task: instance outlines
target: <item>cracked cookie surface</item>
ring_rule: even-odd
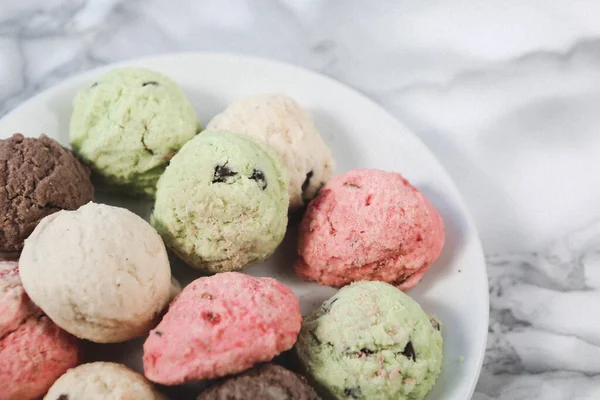
[[[199,132],[199,124],[194,110],[179,86],[169,78],[156,72],[139,68],[123,68],[113,70],[102,76],[92,85],[80,90],[74,100],[73,112],[70,124],[70,138],[73,149],[92,169],[101,181],[111,185],[124,186],[134,193],[154,194],[156,182],[171,158],[184,144]]]
[[[23,246],[23,242],[43,217],[64,209],[72,210],[92,200],[94,191],[90,178],[90,171],[76,159],[75,155],[54,140],[44,135],[38,138],[26,138],[20,134],[15,134],[10,139],[0,140],[0,260],[16,260]]]

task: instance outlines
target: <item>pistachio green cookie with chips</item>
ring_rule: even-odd
[[[430,318],[414,300],[397,288],[386,283],[361,281],[343,288],[311,315],[305,318],[295,349],[297,354],[309,377],[337,399],[378,399],[423,400],[433,386],[441,370],[443,356],[441,326],[435,318]]]
[[[109,185],[124,186],[130,194],[141,194],[154,195],[156,183],[172,156],[188,141],[198,133],[200,128],[196,114],[189,101],[176,83],[160,73],[140,68],[124,68],[113,70],[102,76],[90,86],[80,90],[73,101],[73,111],[70,123],[70,139],[72,148],[83,161],[90,166],[95,175],[102,177],[102,181]]]
[[[179,153],[175,155],[157,185],[156,201],[151,221],[170,249],[192,267],[214,273],[238,270],[267,258],[273,253],[285,235],[289,203],[288,189],[289,178],[278,156],[272,151],[253,139],[223,131],[205,131],[183,146]]]

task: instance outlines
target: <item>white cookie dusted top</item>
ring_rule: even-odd
[[[50,389],[43,400],[164,400],[167,398],[161,394],[141,375],[120,364],[105,362],[96,362],[81,365],[70,370],[59,378]]]
[[[54,322],[67,331],[78,337],[101,343],[121,342],[144,334],[149,330],[154,319],[168,303],[170,297],[171,281],[170,267],[165,247],[159,235],[146,221],[126,209],[93,203],[89,203],[74,211],[62,211],[44,218],[27,240],[20,259],[20,272],[24,287],[31,298]]]

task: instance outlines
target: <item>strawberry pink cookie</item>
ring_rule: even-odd
[[[60,329],[33,304],[25,293],[20,280],[16,263],[0,262],[0,400],[27,400],[37,398],[45,393],[58,377],[78,363],[79,355],[78,346],[75,338]]]
[[[369,169],[356,169],[336,177],[323,187],[317,196],[309,205],[300,227],[298,248],[299,258],[295,265],[296,273],[305,280],[314,280],[323,285],[338,287],[360,280],[375,280],[387,282],[406,290],[416,285],[441,252],[444,242],[444,231],[441,217],[425,196],[398,173]]]
[[[256,278],[241,273],[227,272],[208,277],[199,278],[190,284],[176,297],[160,324],[150,334],[144,345],[144,370],[147,378],[160,384],[173,385],[185,382],[216,378],[243,371],[258,363],[269,361],[281,352],[290,349],[296,341],[302,321],[298,299],[288,287],[271,278]]]

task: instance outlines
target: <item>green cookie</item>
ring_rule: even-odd
[[[382,399],[415,400],[423,399],[433,386],[440,372],[442,363],[442,337],[440,323],[427,315],[415,301],[395,287],[383,282],[358,282],[343,288],[311,315],[305,318],[295,349],[309,376],[338,399]]]
[[[182,91],[175,82],[159,73],[143,69],[126,68],[113,70],[101,77],[89,87],[80,90],[74,99],[73,112],[70,123],[70,139],[72,148],[84,162],[90,165],[95,174],[101,175],[109,185],[125,186],[133,194],[141,193],[153,195],[157,181],[171,158],[184,144],[199,132],[199,124],[194,110]]]
[[[261,144],[249,138],[222,131],[205,131],[187,143],[173,159],[158,183],[155,206],[151,221],[168,246],[187,263],[195,268],[212,272],[220,272],[238,270],[269,257],[280,243],[285,235],[289,202],[288,189],[289,179],[277,155]]]

